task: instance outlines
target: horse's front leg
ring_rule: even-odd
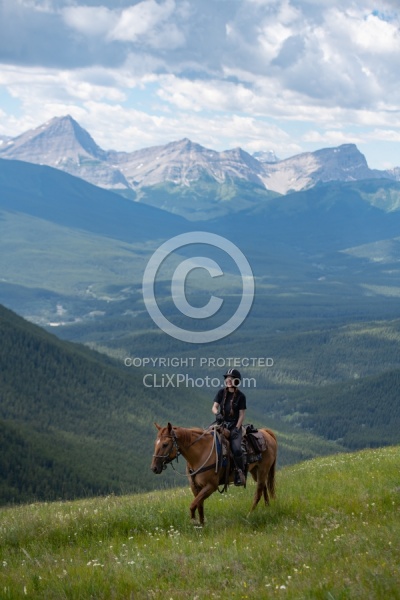
[[[201,489],[200,487],[196,485],[192,477],[190,476],[189,475],[189,480],[190,488],[195,500],[199,493],[200,493]],[[190,517],[193,523],[196,523],[196,515],[197,505],[195,505],[194,500],[190,506]]]
[[[205,500],[213,493],[214,493],[217,488],[214,484],[207,483],[201,490],[197,495],[193,501],[190,506],[191,518],[194,519],[196,510],[198,510],[200,525],[204,525],[204,507],[203,505]]]

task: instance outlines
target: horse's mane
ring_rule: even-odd
[[[184,445],[186,445],[190,444],[191,440],[191,434],[197,434],[202,435],[206,432],[203,428],[195,427],[186,428],[182,427],[174,427],[175,430],[179,430],[179,438]]]

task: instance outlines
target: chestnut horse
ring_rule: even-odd
[[[225,471],[227,467],[222,464],[217,449],[215,430],[209,429],[175,427],[169,423],[165,428],[155,424],[158,430],[151,468],[155,474],[160,474],[167,465],[181,454],[187,462],[186,469],[192,493],[195,497],[190,506],[190,519],[194,520],[198,509],[200,524],[204,525],[204,501],[212,494],[225,482]],[[261,459],[249,465],[249,471],[257,484],[250,512],[255,509],[263,494],[265,505],[269,505],[269,497],[273,498],[275,494],[275,469],[277,454],[277,442],[275,434],[270,429],[260,429],[267,444],[267,449],[261,453]],[[230,483],[233,481],[233,474],[228,474]]]

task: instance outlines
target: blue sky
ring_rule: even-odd
[[[43,123],[55,116],[72,115],[104,149],[131,150],[163,144],[186,137],[207,147],[219,150],[240,146],[249,152],[273,149],[281,159],[305,151],[352,142],[357,144],[372,168],[400,166],[400,87],[398,83],[400,68],[400,2],[396,0],[222,0],[0,0],[0,135],[14,136]]]

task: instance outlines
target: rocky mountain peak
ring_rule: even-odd
[[[319,163],[319,167],[316,174],[321,181],[340,180],[354,180],[368,178],[371,173],[364,155],[359,150],[355,144],[344,144],[334,148],[328,148],[316,151],[314,155]]]
[[[16,159],[55,167],[102,187],[110,189],[124,189],[138,199],[154,186],[170,185],[185,188],[208,185],[218,186],[227,182],[240,185],[246,182],[283,194],[312,187],[319,182],[338,181],[350,181],[375,178],[400,179],[397,171],[377,171],[369,169],[365,157],[353,143],[296,155],[280,161],[273,152],[259,152],[251,155],[239,147],[219,152],[202,146],[186,137],[163,145],[127,152],[104,152],[87,132],[70,115],[56,117],[39,127],[0,144],[0,158]]]
[[[0,148],[0,155],[4,158],[11,158],[40,164],[41,163],[56,167],[61,164],[69,162],[79,163],[82,157],[96,158],[102,160],[106,154],[94,141],[90,134],[79,125],[70,115],[62,117],[55,117],[46,123],[34,129],[28,131],[18,136]]]
[[[183,139],[169,143],[164,147],[167,152],[191,155],[204,154],[218,154],[213,150],[208,149],[195,142],[194,142],[187,138],[183,138]]]
[[[369,169],[365,156],[359,150],[355,144],[344,144],[337,147],[323,149],[312,152],[307,152],[285,159],[274,164],[263,164],[267,176],[263,179],[265,186],[269,189],[285,194],[291,191],[297,191],[314,186],[317,182],[340,181],[350,181],[375,178],[391,178],[386,171],[377,171]]]
[[[56,117],[49,121],[46,133],[48,137],[56,139],[63,139],[66,147],[68,144],[68,137],[71,145],[75,146],[77,145],[87,153],[92,156],[100,159],[104,158],[106,153],[99,147],[88,132],[84,129],[69,115],[62,117]]]
[[[220,153],[221,157],[229,160],[233,162],[243,164],[252,169],[257,173],[262,171],[262,165],[258,160],[248,153],[241,148],[237,147]]]
[[[280,160],[272,149],[268,151],[258,151],[253,153],[252,156],[257,160],[262,163],[275,163],[280,161]]]

